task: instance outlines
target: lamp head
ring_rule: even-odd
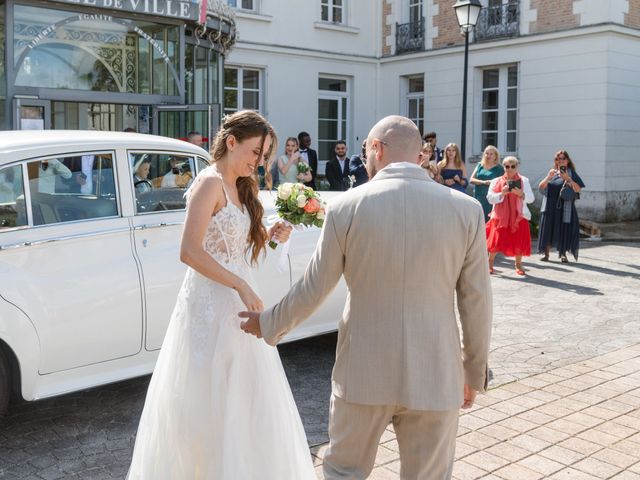
[[[465,32],[473,28],[477,23],[480,11],[482,9],[482,5],[479,0],[459,0],[453,5],[459,25]]]

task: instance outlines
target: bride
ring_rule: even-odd
[[[188,192],[188,205],[180,253],[181,259],[188,267],[149,387],[136,439],[132,461],[127,478],[151,480],[242,480],[246,479],[281,480],[311,480],[316,478],[303,427],[276,349],[242,332],[238,315],[241,310],[262,311],[263,305],[252,284],[250,264],[256,264],[268,240],[273,237],[285,242],[292,229],[279,222],[267,232],[262,223],[263,208],[258,198],[258,188],[254,175],[258,164],[272,155],[277,141],[273,128],[261,115],[252,111],[241,111],[226,117],[215,139],[212,151],[212,165],[199,174]]]

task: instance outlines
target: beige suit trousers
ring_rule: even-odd
[[[357,480],[366,479],[372,471],[380,439],[387,425],[392,422],[399,447],[401,467],[400,480],[446,480],[451,478],[454,456],[459,414],[458,409],[445,411],[429,411],[411,410],[400,406],[368,405],[347,402],[332,394],[330,410],[329,429],[330,444],[324,458],[323,467],[325,480]]]

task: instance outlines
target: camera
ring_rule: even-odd
[[[174,175],[178,175],[180,172],[179,168],[176,166],[177,167],[172,167],[172,172]]]
[[[521,189],[521,181],[519,180],[508,180],[508,186],[509,190],[513,190],[515,188]]]
[[[560,166],[559,168],[560,172],[565,173],[567,172],[567,167],[565,166]]]

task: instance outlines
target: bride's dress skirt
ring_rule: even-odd
[[[245,308],[235,291],[210,280],[189,269],[182,286],[150,384],[137,436],[128,479],[163,480],[250,480],[311,480],[316,478],[303,428],[277,350],[239,328],[241,320],[237,314]],[[226,266],[250,282],[249,268]]]

